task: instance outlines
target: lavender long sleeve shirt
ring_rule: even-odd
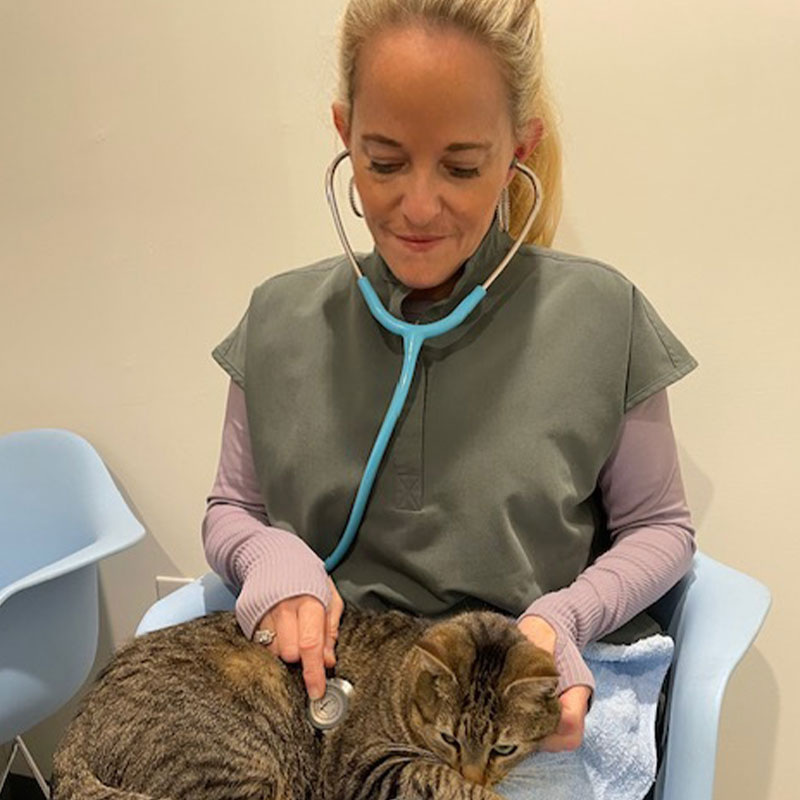
[[[694,551],[694,531],[683,488],[665,389],[632,408],[625,416],[616,444],[598,479],[612,545],[567,588],[539,597],[520,616],[536,615],[546,620],[557,632],[555,656],[560,674],[559,692],[578,684],[594,686],[592,675],[579,653],[587,643],[611,632],[659,598],[688,571]],[[219,466],[203,522],[203,542],[209,565],[228,582],[241,589],[236,606],[237,618],[246,635],[251,637],[263,615],[279,601],[307,593],[327,606],[332,596],[322,560],[295,534],[270,526],[254,469],[243,391],[231,381],[226,409]]]

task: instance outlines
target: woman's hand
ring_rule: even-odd
[[[554,654],[556,642],[556,631],[546,620],[541,617],[532,615],[524,617],[518,624],[518,629],[532,642],[552,655]]]
[[[548,752],[557,752],[565,750],[576,750],[581,744],[583,740],[585,718],[591,693],[590,687],[579,685],[568,688],[559,697],[561,705],[561,716],[557,730],[541,741],[541,750]]]
[[[324,696],[326,685],[325,669],[335,666],[335,646],[344,604],[333,582],[329,579],[332,598],[327,610],[316,597],[305,595],[289,598],[276,604],[264,616],[259,623],[258,630],[268,630],[277,634],[269,647],[273,654],[288,663],[302,662],[304,680],[308,694],[313,700]]]
[[[555,752],[578,749],[583,741],[584,723],[591,692],[589,686],[577,685],[565,690],[559,697],[561,705],[561,717],[557,730],[542,741],[541,749],[548,752]],[[533,643],[554,655],[556,640],[556,630],[540,616],[526,616],[518,624],[519,629]]]

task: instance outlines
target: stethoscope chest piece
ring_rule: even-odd
[[[309,701],[308,712],[309,719],[314,727],[323,731],[333,728],[340,724],[346,716],[349,708],[350,700],[354,690],[352,684],[342,678],[329,678],[326,683],[326,691],[322,698]]]

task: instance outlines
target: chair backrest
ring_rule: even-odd
[[[95,654],[98,632],[97,561],[136,543],[145,534],[142,526],[131,513],[99,456],[85,440],[70,432],[58,430],[30,430],[0,437],[0,645],[0,743],[12,739],[54,712],[78,690],[89,673]]]
[[[0,436],[0,553],[0,587],[6,586],[19,578],[68,555],[90,544],[95,540],[96,528],[91,517],[94,508],[86,501],[85,485],[92,482],[92,475],[96,467],[90,456],[94,454],[84,440],[65,431],[55,430],[35,430]]]

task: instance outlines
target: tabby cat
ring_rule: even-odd
[[[219,613],[141,637],[120,651],[86,698],[54,756],[54,800],[144,800],[151,798],[206,800],[388,800],[498,800],[490,788],[557,726],[560,712],[556,693],[557,674],[551,656],[526,640],[510,620],[491,612],[470,612],[436,623],[395,612],[371,613],[348,607],[343,615],[337,649],[337,674],[354,684],[349,713],[343,724],[323,734],[313,730],[306,715],[307,699],[299,666],[287,666],[262,646],[247,641],[231,613]]]

